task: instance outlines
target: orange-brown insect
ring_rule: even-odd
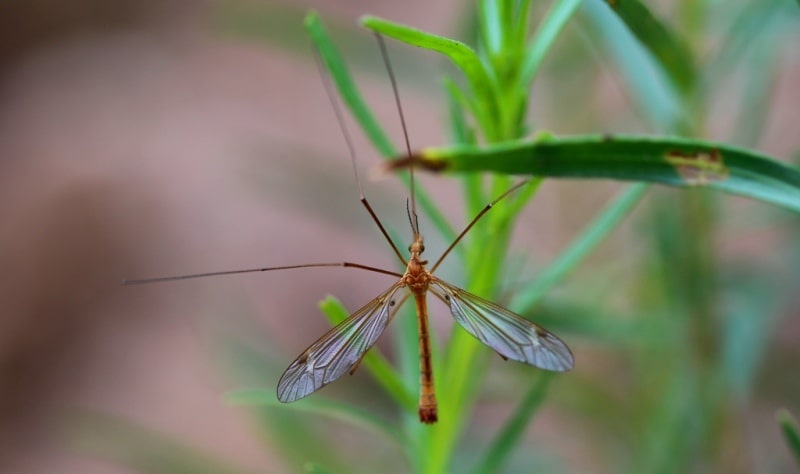
[[[573,357],[567,346],[558,338],[543,328],[498,305],[469,293],[434,276],[433,272],[469,228],[491,207],[493,202],[483,210],[429,270],[421,256],[425,249],[421,235],[415,229],[406,270],[402,275],[387,271],[380,272],[398,276],[399,280],[388,289],[323,336],[303,352],[285,371],[278,384],[278,399],[282,402],[291,402],[306,396],[348,372],[353,373],[365,353],[377,340],[408,294],[401,298],[398,305],[397,292],[406,287],[415,300],[419,329],[420,373],[419,417],[423,423],[437,422],[437,409],[430,353],[427,302],[427,292],[431,293],[445,303],[458,323],[467,331],[506,359],[521,361],[547,370],[566,371],[573,367]],[[524,183],[520,183],[503,195],[500,199]],[[357,266],[344,262],[341,266]]]
[[[355,371],[364,355],[376,342],[392,318],[410,295],[414,297],[419,329],[420,376],[419,418],[424,424],[437,422],[437,409],[429,339],[427,293],[432,294],[447,305],[456,321],[469,333],[494,350],[504,359],[512,359],[550,371],[568,371],[574,366],[573,356],[566,344],[550,332],[504,308],[439,279],[434,273],[441,263],[478,220],[498,202],[526,183],[519,183],[485,206],[455,239],[428,271],[422,255],[425,249],[416,214],[413,172],[411,168],[411,204],[408,213],[413,236],[407,262],[392,240],[362,193],[357,171],[356,180],[361,194],[360,200],[406,269],[403,274],[353,262],[318,263],[217,272],[140,280],[127,280],[124,284],[137,284],[221,275],[314,267],[350,267],[393,276],[399,279],[386,290],[317,340],[289,365],[278,382],[277,397],[280,402],[292,402],[307,396],[344,375]],[[377,36],[388,70],[399,111],[409,155],[410,148],[395,81],[382,39]],[[355,171],[355,153],[327,80],[326,87],[347,143]],[[409,292],[400,295],[403,288]]]

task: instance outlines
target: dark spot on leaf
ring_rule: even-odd
[[[672,150],[667,152],[665,158],[668,163],[674,166],[677,172],[686,184],[694,186],[705,185],[709,184],[713,182],[725,180],[729,174],[729,170],[725,167],[722,155],[716,148],[708,151],[704,150]]]

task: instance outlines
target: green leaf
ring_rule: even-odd
[[[709,88],[717,87],[720,82],[730,77],[734,69],[742,66],[744,56],[751,52],[762,54],[757,50],[767,48],[766,52],[768,56],[776,54],[779,48],[775,48],[775,40],[782,31],[796,31],[798,15],[796,10],[784,0],[763,0],[758,2],[746,3],[738,6],[738,10],[722,17],[723,21],[727,17],[734,18],[725,29],[716,34],[723,39],[717,46],[717,50],[709,55],[709,60],[705,68],[708,73]],[[769,37],[769,41],[764,40]]]
[[[483,63],[474,50],[465,44],[459,41],[425,32],[418,29],[395,23],[376,17],[367,15],[361,18],[361,22],[366,28],[410,45],[441,53],[449,58],[462,70],[469,80],[477,95],[483,95],[477,91],[489,88],[492,81]]]
[[[455,82],[448,78],[444,78],[442,82],[443,87],[447,95],[448,99],[451,134],[451,142],[459,144],[475,144],[476,142],[474,131],[467,122],[464,111],[470,107],[470,103],[463,92]]]
[[[729,306],[719,330],[720,344],[720,371],[726,375],[731,394],[745,402],[756,385],[757,376],[771,344],[770,336],[775,332],[775,320],[781,313],[781,306],[786,303],[780,298],[790,290],[763,277],[763,273],[752,272],[753,268],[748,266],[746,270],[750,272],[730,282],[736,284],[725,298]],[[732,277],[730,269],[728,279]]]
[[[397,373],[385,357],[379,352],[377,348],[373,346],[365,355],[361,363],[362,367],[366,368],[379,384],[402,408],[416,413],[417,403],[414,396],[409,392]],[[332,296],[328,296],[318,304],[320,309],[334,326],[345,320],[348,316],[348,311],[339,300]]]
[[[478,111],[475,116],[486,128],[502,121],[497,108],[497,98],[501,96],[497,89],[497,85],[481,59],[473,49],[459,41],[425,32],[418,29],[395,23],[376,17],[367,15],[362,18],[361,22],[366,28],[410,45],[419,47],[445,55],[464,73],[470,85],[471,91],[476,101],[475,107]]]
[[[778,64],[778,54],[764,47],[747,62],[747,81],[742,92],[742,99],[735,128],[731,138],[736,143],[745,146],[752,146],[758,143],[769,120],[769,115],[772,111],[771,102],[771,97],[775,91],[779,69]]]
[[[795,458],[799,468],[800,466],[800,429],[798,426],[797,422],[786,409],[780,409],[777,414],[777,419],[789,450],[792,452]]]
[[[604,69],[615,62],[620,71],[627,93],[633,100],[640,114],[648,119],[642,124],[649,129],[662,133],[673,133],[677,130],[690,131],[693,126],[690,122],[694,119],[684,110],[684,99],[658,64],[655,58],[611,10],[598,1],[584,2],[582,10],[586,14],[579,17],[587,48],[600,58]]]
[[[380,124],[363,99],[341,55],[326,31],[317,13],[312,11],[305,17],[305,26],[313,42],[326,69],[330,75],[342,99],[364,131],[376,149],[385,157],[391,157],[395,152],[395,148]]]
[[[703,186],[760,200],[800,212],[800,173],[798,169],[752,151],[712,142],[668,137],[611,136],[591,135],[560,138],[549,138],[533,141],[517,141],[482,147],[465,146],[425,149],[417,155],[393,162],[390,168],[400,168],[415,163],[425,169],[440,172],[487,172],[567,178],[599,178],[619,180],[651,182],[684,187]]]
[[[511,35],[510,44],[515,45],[523,46],[525,41],[528,36],[530,21],[531,0],[521,0],[517,2],[517,8],[514,14],[518,20],[514,22],[512,34]]]
[[[364,131],[378,152],[385,158],[390,158],[396,155],[394,146],[361,95],[339,52],[327,33],[317,13],[312,11],[305,17],[305,25],[323,64],[348,109]],[[427,194],[418,187],[416,199],[419,204],[436,228],[447,241],[455,238],[455,232]],[[404,184],[409,185],[409,177],[403,177]]]
[[[446,79],[442,82],[447,93],[450,116],[451,136],[451,142],[464,145],[472,145],[477,143],[474,131],[467,123],[465,118],[464,109],[468,107],[468,102],[460,88],[451,79]],[[486,200],[481,185],[481,177],[477,175],[469,175],[464,179],[463,192],[464,200],[467,205],[467,209],[473,214],[477,213],[485,204]],[[459,246],[456,251],[463,254],[464,246]]]
[[[519,85],[523,89],[527,90],[536,75],[547,52],[549,52],[555,40],[571,18],[581,3],[581,0],[561,0],[554,3],[547,15],[540,25],[528,48],[523,62]]]
[[[478,17],[481,35],[482,43],[489,55],[497,54],[502,51],[504,45],[503,38],[503,24],[499,8],[499,2],[492,0],[480,0],[477,5],[479,13]]]
[[[652,55],[674,85],[683,91],[688,91],[693,84],[695,75],[693,65],[694,61],[689,49],[665,24],[655,17],[643,3],[638,0],[605,0],[612,10],[625,24],[633,34]]]
[[[334,401],[320,397],[314,397],[295,402],[289,405],[282,404],[278,402],[273,392],[259,389],[233,391],[227,395],[227,399],[231,404],[264,407],[290,407],[295,410],[322,415],[352,424],[386,436],[402,447],[408,445],[408,441],[402,433],[394,425],[352,405]]]

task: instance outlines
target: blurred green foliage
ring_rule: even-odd
[[[429,427],[417,422],[413,399],[418,383],[415,318],[400,314],[389,331],[395,340],[392,366],[382,355],[370,356],[362,369],[374,375],[377,383],[367,388],[350,381],[344,401],[331,401],[327,392],[287,406],[278,406],[270,381],[278,381],[275,358],[257,348],[268,340],[229,343],[227,364],[238,377],[270,388],[232,393],[230,401],[250,406],[264,441],[282,452],[289,470],[313,472],[532,472],[687,473],[724,472],[785,472],[794,464],[785,447],[768,440],[780,440],[776,424],[772,436],[751,433],[751,426],[766,416],[759,407],[777,405],[800,410],[796,352],[775,342],[778,325],[797,305],[796,282],[800,281],[797,215],[762,204],[738,202],[703,188],[667,189],[636,183],[622,189],[550,263],[539,268],[539,278],[517,288],[510,307],[546,326],[576,348],[577,368],[571,374],[554,376],[515,364],[491,365],[491,353],[457,326],[434,355],[441,422]],[[363,22],[369,29],[447,56],[461,73],[444,81],[442,107],[448,109],[453,141],[460,145],[495,144],[520,139],[536,128],[527,117],[532,108],[549,110],[547,128],[572,132],[646,132],[689,139],[715,139],[732,145],[758,148],[770,109],[772,89],[792,44],[798,44],[798,7],[789,0],[712,2],[701,0],[675,0],[668,15],[636,0],[548,2],[481,0],[475,13],[465,15],[462,43],[369,16]],[[468,291],[491,297],[509,271],[510,240],[521,210],[539,190],[539,179],[488,214],[466,239],[458,255]],[[337,50],[314,13],[305,22],[348,107],[382,155],[392,157],[396,149],[362,100]],[[220,14],[228,31],[297,47],[297,29],[286,35],[286,18],[300,19],[292,8],[232,4]],[[513,182],[508,176],[461,176],[467,220]],[[593,80],[611,70],[629,104],[624,113],[610,113],[589,96]],[[631,244],[609,257],[581,265],[638,205]],[[725,244],[766,229],[780,237],[754,254],[724,252]],[[736,111],[724,137],[707,136],[723,86]],[[166,472],[137,458],[154,452],[116,448],[108,455],[143,472]],[[444,222],[422,190],[420,199],[437,232],[451,239],[454,227]],[[366,37],[339,24],[333,29],[337,44],[361,48]],[[547,415],[548,430],[529,432],[542,408],[558,412],[557,424]],[[473,424],[477,404],[505,406]],[[336,321],[345,313],[337,301],[325,300],[323,310]],[[791,449],[796,449],[796,423],[781,421]],[[359,449],[346,448],[339,433],[351,426]],[[531,96],[534,80],[544,81],[549,97]],[[172,455],[192,459],[196,453],[177,447]],[[130,437],[106,435],[124,445]],[[397,63],[409,64],[404,52]]]

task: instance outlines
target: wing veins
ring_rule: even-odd
[[[571,369],[574,363],[572,353],[563,341],[549,331],[501,306],[472,294],[437,278],[432,281],[431,291],[448,305],[451,313],[458,323],[473,336],[503,356],[548,370],[563,371]]]
[[[394,294],[403,286],[402,282],[398,282],[355,312],[314,342],[295,359],[284,372],[278,383],[278,399],[282,402],[291,402],[309,395],[342,376],[355,366],[378,339],[399,307],[394,299]],[[405,297],[400,301],[405,303]]]

